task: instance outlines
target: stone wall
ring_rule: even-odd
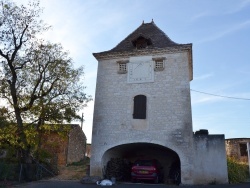
[[[248,160],[247,151],[243,151],[246,149],[247,149],[247,143],[250,142],[250,138],[236,138],[232,139],[227,139],[225,140],[226,148],[226,152],[228,157],[232,157],[239,161],[240,162],[248,162]]]
[[[213,183],[219,184],[217,183],[222,184],[228,183],[227,166],[227,162],[226,157],[224,135],[194,135],[195,156],[194,159],[195,163],[194,168],[194,183],[197,184],[215,184]]]
[[[174,52],[169,52],[158,50],[151,54],[139,54],[140,51],[133,51],[133,56],[126,52],[117,55],[117,57],[101,56],[98,60],[98,69],[93,122],[90,169],[91,176],[103,176],[105,171],[105,166],[111,157],[129,157],[130,162],[133,161],[133,157],[137,157],[139,153],[145,157],[152,157],[152,154],[160,160],[164,166],[164,171],[167,175],[172,162],[179,160],[181,175],[181,184],[188,184],[228,183],[224,136],[213,136],[209,135],[202,137],[198,137],[194,136],[192,126],[191,104],[190,95],[190,70],[193,70],[189,63],[191,58],[189,52],[176,49]],[[154,78],[151,82],[137,83],[128,83],[129,77],[128,78],[129,71],[119,75],[117,62],[137,63],[142,62],[151,62],[155,58],[165,59],[165,66],[163,70],[153,72]],[[133,113],[134,97],[138,95],[145,95],[147,100],[146,109],[146,119],[133,119]],[[125,153],[134,153],[134,156],[129,156]]]
[[[46,150],[53,155],[53,157],[57,158],[57,164],[60,165],[64,165],[79,161],[83,159],[84,159],[86,147],[86,137],[84,133],[79,125],[71,125],[70,124],[71,128],[68,133],[66,131],[64,136],[60,135],[56,132],[51,131],[50,133],[47,133],[43,135],[42,140],[42,148]]]
[[[57,164],[60,165],[65,165],[67,162],[67,152],[68,142],[68,138],[67,136],[63,137],[59,135],[55,132],[49,132],[51,133],[43,134],[42,141],[42,149],[44,149],[49,152],[52,156],[53,158],[57,158]]]
[[[150,83],[127,84],[127,74],[117,74],[118,68],[117,61],[122,59],[99,60],[98,69],[94,113],[92,139],[91,164],[91,175],[95,175],[102,176],[103,166],[102,157],[107,150],[116,146],[132,143],[150,143],[160,145],[170,149],[176,152],[180,158],[181,162],[182,176],[182,182],[185,184],[192,184],[193,150],[193,138],[190,95],[189,76],[189,61],[188,52],[181,52],[177,53],[161,54],[156,55],[164,58],[166,58],[165,69],[161,71],[154,72],[154,82]],[[147,119],[133,119],[133,97],[141,94],[147,96]],[[129,62],[140,62],[151,61],[156,56],[140,56],[128,57]]]
[[[69,164],[73,162],[77,162],[84,159],[85,155],[86,147],[86,137],[82,130],[80,126],[76,125],[77,126],[73,126],[71,131],[69,132],[68,139],[68,151],[67,160],[67,164]]]

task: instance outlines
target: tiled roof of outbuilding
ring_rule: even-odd
[[[137,39],[137,38],[141,36],[150,40],[152,44],[147,47],[148,48],[153,48],[151,49],[158,48],[162,48],[176,46],[182,45],[174,42],[160,29],[156,26],[156,25],[153,21],[150,23],[144,23],[144,22],[133,32],[129,35],[123,40],[115,47],[108,52],[128,51],[134,50],[135,48],[133,44],[133,41]]]

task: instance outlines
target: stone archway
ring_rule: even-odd
[[[134,143],[119,145],[109,149],[105,152],[102,158],[102,168],[105,175],[105,170],[108,162],[109,162],[111,158],[121,158],[127,161],[131,164],[136,160],[139,159],[157,159],[163,167],[164,177],[163,179],[164,183],[174,183],[173,178],[177,170],[179,174],[179,182],[180,180],[180,174],[181,170],[180,169],[181,165],[180,163],[180,159],[177,153],[174,151],[168,148],[161,145],[149,143],[141,142],[143,143]]]

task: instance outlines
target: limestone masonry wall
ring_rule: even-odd
[[[71,129],[67,132],[66,131],[64,136],[63,136],[54,131],[52,131],[48,133],[43,134],[42,139],[42,148],[46,150],[51,154],[52,154],[54,158],[57,158],[57,164],[60,165],[64,165],[79,161],[84,158],[86,149],[86,137],[84,133],[79,125],[71,125]]]
[[[42,148],[49,152],[51,154],[55,157],[57,158],[57,164],[60,165],[65,165],[67,162],[67,153],[68,141],[67,137],[63,137],[59,135],[55,132],[49,132],[51,133],[44,134],[42,138]]]
[[[166,58],[164,71],[154,72],[154,82],[150,83],[127,84],[127,74],[117,74],[117,60],[126,60],[126,58],[122,59],[101,60],[98,64],[98,69],[96,90],[92,138],[91,165],[91,175],[102,175],[102,158],[105,152],[109,149],[116,146],[129,143],[153,143],[161,145],[171,149],[177,153],[181,159],[182,181],[187,184],[192,184],[193,148],[193,139],[190,94],[188,52],[181,52],[177,53],[161,54],[157,56]],[[147,96],[147,115],[146,119],[133,119],[133,97],[141,94]],[[140,62],[152,61],[153,56],[142,56],[128,57],[129,62]]]
[[[194,170],[194,183],[197,184],[210,184],[214,183],[218,184],[223,184],[228,183],[227,165],[225,147],[225,142],[224,135],[194,135],[195,156],[194,161],[195,161]]]
[[[232,157],[239,161],[240,162],[248,162],[247,144],[249,142],[250,144],[250,138],[236,138],[232,139],[227,139],[225,140],[226,148],[226,152],[228,157]]]
[[[73,129],[69,132],[68,139],[68,146],[67,163],[69,164],[73,162],[77,162],[83,159],[84,159],[86,148],[86,137],[82,130],[80,126],[76,126],[72,128]]]

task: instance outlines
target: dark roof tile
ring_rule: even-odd
[[[182,44],[178,44],[172,41],[162,30],[157,27],[153,21],[150,23],[143,23],[133,32],[129,35],[123,40],[115,47],[108,52],[128,51],[134,50],[135,48],[133,44],[133,40],[134,41],[139,37],[141,36],[151,41],[151,45],[148,45],[148,48],[153,48],[151,49],[158,48],[162,48],[175,46],[179,46]]]

